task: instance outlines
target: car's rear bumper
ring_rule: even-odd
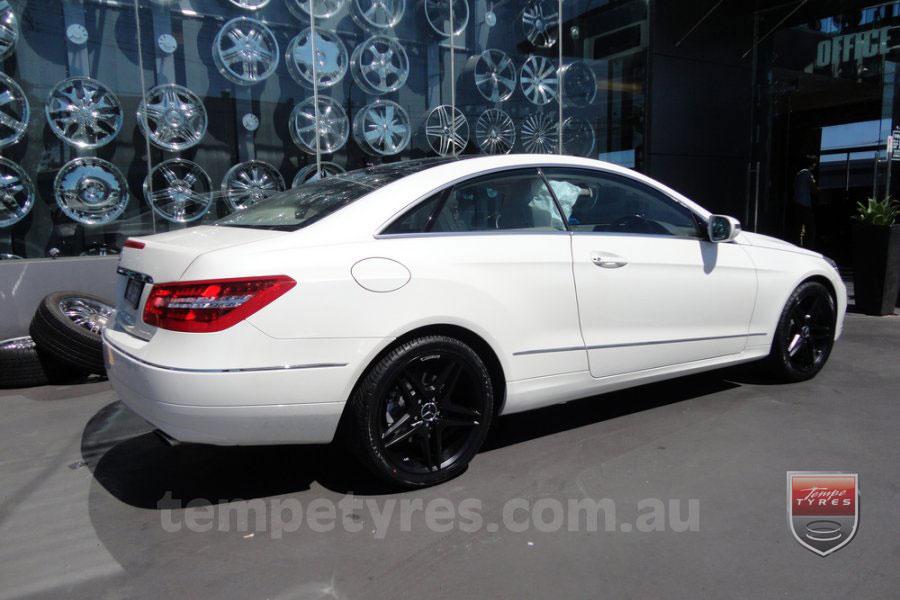
[[[121,348],[104,332],[104,357],[110,382],[122,401],[135,412],[177,441],[223,445],[248,445],[294,443],[326,443],[333,439],[346,399],[341,397],[351,374],[347,365],[315,365],[274,369],[258,369],[243,371],[182,370],[149,364]]]

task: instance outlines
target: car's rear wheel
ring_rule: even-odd
[[[768,362],[774,376],[782,381],[795,382],[803,381],[813,378],[822,368],[830,355],[834,341],[836,321],[836,309],[834,299],[823,284],[813,281],[807,281],[796,288],[785,305],[776,330]]]
[[[490,376],[484,363],[475,351],[460,341],[446,336],[425,336],[402,343],[393,349],[368,371],[352,397],[349,415],[351,446],[362,461],[375,473],[392,484],[408,487],[421,487],[445,481],[461,473],[482,445],[493,415],[493,394]]]

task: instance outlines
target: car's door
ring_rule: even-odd
[[[731,243],[715,244],[704,238],[702,219],[664,192],[627,176],[591,169],[547,168],[543,170],[559,202],[572,232],[572,256],[581,325],[593,377],[603,377],[686,363],[738,353],[745,347],[756,296],[756,272],[751,259],[739,245]]]

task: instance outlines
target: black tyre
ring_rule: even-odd
[[[67,382],[75,379],[79,376],[78,372],[60,363],[51,357],[38,351],[34,342],[31,337],[26,336],[0,341],[0,388],[20,388]]]
[[[834,300],[826,287],[817,282],[809,281],[798,286],[788,300],[782,312],[774,337],[768,361],[769,372],[780,381],[797,382],[811,379],[821,370],[830,355],[834,342],[836,319],[836,310]]]
[[[442,336],[426,336],[408,341],[393,349],[367,372],[350,401],[346,434],[355,453],[375,474],[395,485],[406,487],[422,487],[448,480],[462,472],[482,445],[490,425],[493,412],[493,394],[490,376],[482,360],[470,347],[456,339]]]
[[[45,297],[39,305],[31,322],[29,331],[40,351],[85,373],[96,374],[105,374],[102,352],[101,330],[114,311],[112,303],[100,297],[85,293],[70,291],[54,292]]]

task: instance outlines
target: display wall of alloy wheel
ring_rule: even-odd
[[[221,184],[221,188],[227,204],[231,210],[241,210],[257,203],[273,194],[285,190],[285,184],[283,178],[277,169],[272,165],[263,161],[251,160],[233,166],[226,174]]]
[[[291,186],[293,188],[301,186],[305,183],[312,182],[345,172],[344,168],[333,162],[324,161],[317,165],[314,163],[306,166],[300,169],[293,178]]]
[[[520,77],[520,86],[527,99],[535,105],[545,105],[557,98],[559,86],[559,81],[556,68],[550,60],[542,56],[532,56],[526,59],[522,67]]]
[[[351,69],[355,82],[367,92],[378,95],[395,91],[399,89],[405,84],[409,74],[409,62],[407,54],[403,46],[394,38],[380,35],[376,35],[369,38],[356,47],[351,57]]]
[[[555,115],[552,116],[544,113],[535,113],[524,120],[521,127],[521,142],[526,152],[531,153],[542,153],[549,154],[558,152],[559,132],[558,121]]]
[[[21,87],[12,79],[4,74],[0,73],[0,149],[18,143],[26,133],[30,116],[30,104]]]
[[[292,111],[289,120],[289,130],[294,143],[306,152],[311,154],[322,153],[334,153],[343,147],[349,136],[350,124],[345,112],[338,102],[331,98],[324,96],[318,96],[318,117],[316,113],[316,106],[315,99],[311,97],[296,105]],[[316,138],[318,132],[318,149]]]
[[[260,21],[246,17],[239,17],[227,22],[218,32],[213,43],[213,58],[220,73],[235,84],[247,86],[254,85],[266,79],[274,73],[279,61],[279,49],[277,41],[271,30]]]
[[[469,135],[469,127],[468,122],[462,111],[449,105],[439,105],[430,111],[425,122],[425,128],[426,138],[433,151],[442,156],[461,153],[468,143]]]
[[[312,0],[313,11],[315,19],[326,19],[332,17],[340,11],[346,0]],[[285,0],[289,10],[295,17],[309,21],[309,4],[310,0]]]
[[[193,162],[179,158],[173,158],[157,164],[146,177],[143,186],[143,191],[145,199],[155,213],[171,222],[182,223],[193,222],[203,217],[208,211],[212,203],[212,186],[210,178],[200,166]]]
[[[115,311],[112,302],[98,296],[76,291],[60,291],[48,295],[40,302],[29,327],[29,332],[41,352],[45,352],[62,363],[85,373],[105,374],[105,367],[103,362],[101,332],[113,316]]]
[[[559,34],[558,22],[559,18],[559,6],[557,0],[529,0],[523,11],[521,20],[526,39],[536,47],[543,48],[550,48],[556,44]]]
[[[353,9],[350,17],[363,29],[383,30],[395,27],[404,16],[406,0],[353,0]]]
[[[269,4],[270,0],[229,0],[230,3],[240,8],[247,10],[253,11],[258,10]]]
[[[144,134],[155,145],[167,151],[181,151],[194,146],[200,142],[206,132],[208,123],[206,110],[199,97],[187,88],[174,84],[165,84],[151,88],[138,107],[138,124]]]
[[[516,128],[512,119],[505,111],[498,109],[488,109],[481,114],[477,120],[475,131],[476,141],[482,153],[491,154],[507,154],[513,149],[516,138]]]
[[[127,206],[130,196],[125,178],[115,166],[107,161],[92,157],[81,157],[66,163],[58,173],[54,183],[54,192],[57,204],[66,216],[79,223],[87,225],[105,224],[113,221],[120,216]]]
[[[0,228],[5,228],[16,224],[26,217],[33,207],[35,198],[35,190],[31,179],[23,169],[8,159],[0,158]]]
[[[481,95],[486,99],[492,102],[500,102],[508,100],[515,91],[517,80],[516,66],[512,59],[505,53],[496,49],[488,49],[481,53],[476,60],[473,72],[476,87]]]
[[[563,92],[562,96],[565,103],[579,107],[585,107],[593,103],[597,96],[598,81],[593,71],[583,60],[565,64],[559,71],[560,83]]]
[[[17,16],[6,0],[0,0],[0,60],[4,60],[10,56],[15,50],[19,35]]]
[[[443,37],[458,36],[465,30],[469,19],[469,9],[467,0],[424,0],[424,10],[426,19],[433,31]],[[453,17],[451,26],[451,2]]]
[[[55,135],[67,143],[79,148],[90,149],[101,147],[111,142],[120,132],[123,121],[122,107],[116,95],[100,81],[86,77],[72,77],[56,84],[49,94],[45,108],[45,112],[48,124]]]
[[[327,30],[317,29],[314,40],[311,28],[307,28],[291,40],[287,48],[285,59],[289,73],[293,79],[302,85],[310,87],[317,81],[320,89],[334,86],[343,79],[348,69],[349,57],[346,47],[336,33]],[[315,45],[315,58],[312,50]]]
[[[377,100],[358,111],[354,118],[353,125],[353,133],[358,145],[369,154],[378,155],[394,155],[400,153],[408,146],[411,137],[410,122],[407,112],[398,104],[389,100]]]
[[[562,153],[569,155],[588,157],[592,155],[595,145],[595,134],[593,128],[587,120],[576,116],[572,116],[563,121],[562,130]]]

